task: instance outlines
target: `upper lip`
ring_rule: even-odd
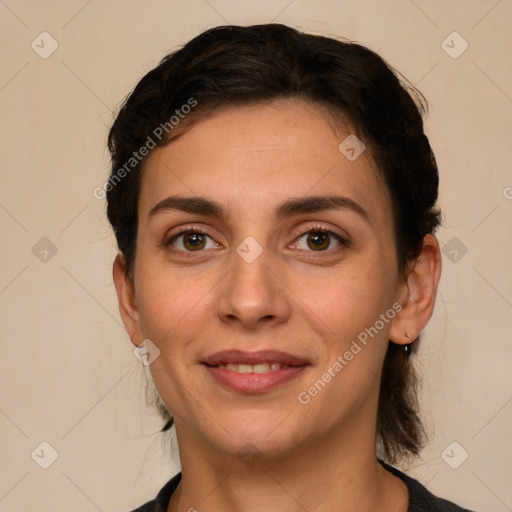
[[[269,363],[276,362],[293,366],[300,366],[308,364],[308,361],[285,352],[273,350],[265,350],[250,352],[234,349],[217,352],[205,358],[202,362],[210,366],[216,366],[220,364],[234,364],[238,363],[255,365],[261,363]]]

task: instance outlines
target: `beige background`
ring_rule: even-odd
[[[110,270],[116,247],[104,215],[104,204],[93,197],[92,189],[103,184],[108,172],[106,136],[114,111],[139,79],[167,53],[208,27],[226,23],[245,24],[278,21],[309,31],[352,38],[376,50],[422,90],[432,105],[426,128],[438,158],[441,176],[440,201],[446,224],[437,236],[445,247],[443,277],[434,317],[427,328],[417,362],[424,381],[421,403],[433,438],[410,472],[436,493],[476,510],[512,511],[512,371],[512,283],[511,260],[512,179],[511,164],[512,102],[512,0],[378,0],[372,1],[326,0],[169,0],[102,0],[58,1],[0,0],[0,106],[2,119],[0,213],[1,238],[0,295],[1,326],[0,457],[0,512],[44,511],[123,512],[155,496],[158,489],[178,468],[178,460],[172,463],[169,442],[157,432],[160,423],[144,400],[144,369],[132,352],[132,347],[121,324]],[[440,455],[455,440],[469,453],[468,459],[455,470]],[[457,58],[450,57],[440,43],[456,30],[470,46]],[[58,42],[58,49],[45,60],[31,48],[31,41],[50,49],[46,31]],[[50,461],[51,450],[40,442],[48,442],[59,456],[47,470],[37,464]],[[448,38],[452,53],[460,51],[463,40]],[[452,463],[461,457],[461,447],[449,452]],[[35,245],[46,236],[58,251],[53,255],[46,240]]]

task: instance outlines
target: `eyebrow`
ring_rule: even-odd
[[[331,209],[347,209],[356,213],[369,223],[369,216],[366,210],[358,203],[352,199],[344,196],[336,195],[320,195],[289,199],[277,207],[274,212],[275,220],[280,220],[284,218],[299,214],[319,212]],[[148,215],[148,219],[158,213],[171,210],[182,211],[187,213],[204,215],[210,217],[218,217],[224,219],[228,217],[228,211],[224,206],[217,202],[206,197],[194,196],[190,197],[174,196],[169,196],[152,208]]]

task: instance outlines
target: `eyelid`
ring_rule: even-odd
[[[311,226],[299,228],[293,235],[293,243],[297,242],[305,235],[312,232],[322,232],[335,237],[342,246],[349,247],[352,242],[350,236],[343,231],[328,227],[327,225],[322,224],[317,221]],[[172,245],[172,242],[177,238],[188,233],[198,233],[211,239],[217,246],[221,244],[212,236],[200,227],[192,225],[187,225],[170,234],[165,236],[164,241],[164,245],[167,246]],[[174,248],[175,251],[191,255],[195,253],[205,252],[205,249],[198,251],[182,251],[184,250]],[[324,251],[318,251],[318,253],[327,253],[336,251],[336,248]],[[317,251],[305,251],[315,253]]]
[[[218,245],[222,245],[212,236],[203,229],[197,226],[192,225],[188,225],[178,229],[178,230],[166,235],[163,240],[163,245],[167,247],[167,246],[172,245],[173,241],[180,236],[184,235],[188,233],[198,233],[209,238]],[[182,253],[184,252],[188,252],[192,253],[197,252],[204,252],[204,250],[200,251],[184,251],[175,248],[175,250]]]
[[[350,238],[348,234],[341,230],[338,230],[320,222],[316,221],[310,226],[304,227],[304,226],[297,230],[294,235],[294,240],[296,240],[307,233],[311,231],[321,231],[326,233],[333,234],[349,242]]]
[[[311,232],[323,232],[327,234],[334,235],[343,245],[350,246],[352,242],[350,236],[346,232],[332,228],[328,226],[318,222],[313,225],[309,226],[305,228],[303,227],[297,230],[293,238],[293,241],[296,242],[305,235]]]

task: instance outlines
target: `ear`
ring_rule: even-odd
[[[441,255],[438,241],[433,235],[429,234],[424,238],[421,252],[410,271],[406,280],[401,286],[398,300],[403,307],[393,319],[389,338],[392,342],[403,345],[408,344],[416,339],[431,317],[434,308],[438,285],[441,273]],[[409,333],[410,339],[405,335]]]
[[[122,320],[132,343],[137,346],[141,344],[144,338],[141,331],[140,325],[139,314],[136,303],[134,286],[127,273],[125,260],[122,253],[118,253],[113,264],[113,277],[117,293],[119,308]]]

